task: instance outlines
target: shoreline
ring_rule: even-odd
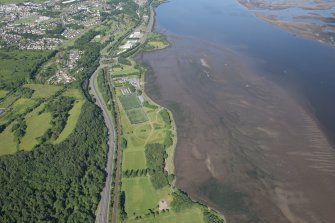
[[[187,194],[187,196],[191,199],[193,203],[202,207],[207,208],[215,213],[221,217],[224,221],[226,223],[228,222],[224,214],[224,213],[213,207],[206,202],[195,198],[191,196],[186,192],[178,188],[175,184],[177,180],[177,176],[175,172],[175,152],[177,148],[178,140],[178,129],[176,124],[176,120],[171,110],[163,106],[158,103],[148,95],[145,89],[147,84],[146,77],[148,74],[148,72],[153,72],[149,64],[144,63],[142,60],[142,55],[147,53],[151,53],[156,51],[163,50],[170,48],[172,43],[167,40],[167,36],[163,33],[158,30],[157,25],[156,12],[156,8],[163,4],[170,2],[170,1],[165,0],[154,7],[151,5],[154,14],[153,17],[153,24],[150,32],[156,32],[164,36],[165,40],[168,45],[166,47],[159,49],[155,49],[148,51],[141,50],[134,55],[135,57],[139,55],[140,59],[135,59],[135,61],[145,67],[150,67],[144,73],[144,78],[143,93],[148,100],[159,107],[166,110],[169,114],[171,119],[171,125],[173,130],[174,136],[173,144],[171,147],[172,151],[172,174],[176,175],[172,187],[173,187]]]

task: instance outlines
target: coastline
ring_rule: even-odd
[[[175,174],[175,179],[172,186],[173,187],[177,188],[177,190],[181,190],[182,192],[187,194],[187,196],[191,199],[194,204],[199,205],[200,208],[207,208],[212,211],[217,215],[222,218],[225,223],[228,222],[223,212],[213,207],[208,203],[195,198],[186,192],[178,188],[175,184],[178,177],[175,172],[175,152],[177,148],[178,140],[178,129],[176,124],[176,120],[171,110],[161,105],[149,96],[146,91],[146,86],[147,82],[146,78],[149,72],[153,72],[148,64],[144,63],[142,59],[141,60],[142,55],[156,51],[163,50],[170,48],[172,43],[167,40],[167,36],[159,30],[157,28],[157,24],[156,14],[157,16],[156,8],[163,4],[170,2],[169,0],[165,0],[157,5],[151,6],[154,14],[153,18],[154,22],[150,32],[156,32],[164,36],[167,46],[163,48],[150,50],[151,51],[140,51],[136,53],[135,57],[140,57],[140,59],[135,59],[136,62],[147,68],[144,73],[143,93],[148,100],[152,103],[166,110],[170,115],[174,138],[173,139],[173,145],[167,149],[169,154],[168,161],[172,166],[168,169],[168,174]]]

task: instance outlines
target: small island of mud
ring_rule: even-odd
[[[335,46],[335,18],[334,14],[335,10],[335,1],[319,0],[314,0],[310,1],[304,0],[287,1],[283,0],[276,1],[262,0],[237,0],[243,5],[250,10],[254,12],[257,17],[269,23],[277,26],[303,37],[316,40],[330,45]]]

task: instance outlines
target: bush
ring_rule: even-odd
[[[191,199],[190,199],[186,193],[178,190],[178,191],[172,193],[173,201],[171,203],[172,209],[177,212],[179,212],[185,209],[192,207],[193,203]]]
[[[206,210],[206,211],[203,212],[204,221],[207,223],[224,223],[224,220],[215,214],[211,212]]]
[[[168,125],[172,124],[171,123],[171,119],[169,114],[167,110],[165,109],[164,109],[159,112],[164,122]]]

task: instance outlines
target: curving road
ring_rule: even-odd
[[[113,156],[115,147],[114,132],[114,127],[110,116],[107,111],[107,107],[103,99],[99,97],[98,91],[95,86],[94,82],[101,68],[104,68],[104,66],[100,65],[91,77],[89,83],[89,85],[96,100],[96,104],[100,107],[103,113],[104,120],[108,129],[108,156],[106,168],[107,175],[104,188],[101,194],[101,199],[99,203],[98,208],[96,212],[96,223],[108,223],[108,216],[110,196],[112,179],[113,165]]]
[[[116,136],[115,135],[114,127],[106,105],[104,100],[99,95],[94,83],[100,70],[108,66],[109,65],[104,64],[100,64],[100,65],[93,74],[90,79],[89,85],[96,100],[96,104],[99,106],[103,113],[104,120],[108,129],[108,137],[109,135],[108,144],[108,156],[106,168],[107,175],[104,188],[101,194],[101,199],[98,206],[96,213],[96,223],[108,223],[108,217],[110,201],[111,188],[113,169],[113,163],[114,153],[115,149],[120,148],[120,145],[115,145],[115,137],[118,137],[119,137],[120,132],[118,131]],[[118,199],[118,195],[120,174],[121,156],[121,151],[117,151],[117,158],[115,178],[114,199],[114,205],[112,211],[112,216],[111,223],[117,223]],[[152,6],[150,4],[150,19],[146,30],[140,42],[142,45],[147,38],[147,36],[152,30],[154,23],[154,11]],[[119,127],[119,120],[117,120],[117,124]],[[109,83],[111,84],[110,79],[108,79]]]

